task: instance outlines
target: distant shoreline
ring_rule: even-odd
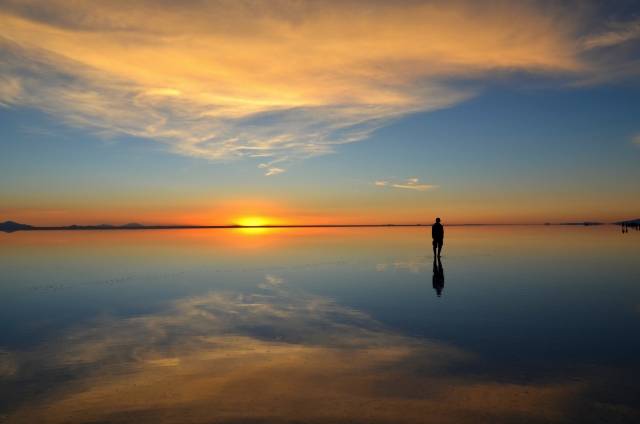
[[[308,224],[286,225],[258,225],[254,226],[242,225],[138,225],[134,226],[126,225],[122,226],[112,225],[95,225],[49,226],[31,226],[24,224],[18,224],[14,226],[5,228],[0,225],[0,231],[6,232],[29,231],[103,231],[126,230],[164,230],[187,229],[262,229],[295,228],[378,228],[401,227],[430,227],[431,223],[427,224],[420,223],[418,224]],[[520,223],[488,224],[484,223],[456,224],[448,224],[447,227],[484,226],[589,226],[612,225],[621,225],[617,223],[582,222],[576,223],[530,223],[532,224]]]

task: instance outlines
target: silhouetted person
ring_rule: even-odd
[[[438,297],[441,297],[444,286],[444,274],[442,264],[440,258],[438,258],[436,263],[436,259],[434,256],[433,269],[433,276],[432,283]]]
[[[436,218],[436,222],[432,226],[432,232],[433,246],[434,258],[436,255],[436,248],[437,250],[437,257],[440,258],[443,245],[444,233],[444,228],[442,224],[440,224],[440,218]]]

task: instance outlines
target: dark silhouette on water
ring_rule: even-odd
[[[435,222],[432,226],[432,233],[434,258],[436,255],[436,248],[437,250],[437,257],[440,258],[443,245],[444,233],[444,228],[442,224],[440,224],[440,218],[438,217]]]
[[[640,231],[640,223],[639,223],[635,221],[631,221],[629,222],[625,222],[621,223],[621,227],[622,233],[628,233],[630,228],[637,230],[635,231]]]
[[[12,232],[23,230],[28,230],[33,228],[32,226],[15,222],[13,221],[7,221],[0,223],[0,231],[7,232],[7,233]]]
[[[438,297],[442,297],[442,292],[444,288],[444,273],[442,264],[440,258],[434,258],[433,267],[433,274],[432,283]]]
[[[617,222],[614,224],[619,225],[620,225],[622,234],[627,233],[628,233],[630,228],[637,230],[635,231],[640,231],[640,218],[629,220]]]

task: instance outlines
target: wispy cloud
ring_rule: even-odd
[[[418,178],[409,178],[399,182],[395,182],[383,180],[378,180],[374,182],[374,185],[378,187],[387,187],[413,190],[424,191],[438,187],[436,185],[426,184],[420,182]]]
[[[479,81],[502,72],[522,71],[556,75],[579,75],[589,71],[589,63],[583,59],[576,38],[579,17],[563,8],[539,8],[532,2],[501,2],[479,5],[474,2],[410,3],[371,3],[364,14],[360,2],[243,2],[231,1],[163,3],[140,1],[123,6],[119,3],[52,0],[44,4],[34,0],[6,1],[0,7],[0,106],[18,105],[41,109],[72,125],[106,136],[128,135],[156,140],[175,153],[214,160],[254,157],[283,161],[279,167],[266,167],[266,176],[284,172],[286,162],[334,152],[337,145],[365,140],[374,130],[406,114],[450,107],[476,94],[467,81]],[[590,46],[607,44],[603,38],[589,41]]]
[[[20,80],[18,78],[11,76],[7,76],[0,74],[0,106],[6,107],[12,104],[17,102],[20,96],[21,92]]]
[[[404,183],[400,183],[392,184],[392,187],[397,188],[416,190],[423,191],[434,188],[437,186],[426,184],[420,183],[418,178],[409,178]]]
[[[286,171],[282,168],[272,167],[273,168],[268,168],[266,174],[265,172],[265,176],[271,176],[280,174]]]
[[[640,19],[638,19],[633,21],[621,23],[611,23],[609,28],[603,32],[585,37],[583,44],[586,49],[591,49],[615,46],[633,40],[640,38]]]
[[[279,159],[272,161],[268,163],[262,163],[258,165],[258,168],[265,169],[265,176],[271,176],[280,174],[285,172],[287,170],[286,169],[279,167],[272,166],[276,163],[279,163],[287,159],[285,158],[282,159]]]

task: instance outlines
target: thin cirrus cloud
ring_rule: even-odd
[[[583,43],[585,49],[594,49],[619,45],[640,38],[640,19],[622,23],[616,22],[610,23],[608,29],[600,33],[586,37]]]
[[[281,174],[292,161],[334,152],[338,145],[360,141],[390,121],[410,113],[440,109],[460,103],[476,94],[470,83],[514,71],[580,78],[595,71],[593,64],[581,56],[586,48],[578,42],[585,39],[580,10],[558,6],[539,7],[535,2],[500,2],[479,4],[475,2],[294,2],[194,1],[157,3],[149,1],[123,2],[7,0],[0,5],[0,107],[26,106],[42,110],[69,124],[107,137],[126,135],[156,140],[173,153],[213,160],[256,158],[267,175]],[[610,45],[606,35],[586,41],[587,47]]]
[[[273,166],[273,164],[278,162],[282,162],[282,160],[278,160],[267,163],[262,163],[258,165],[258,168],[264,169],[265,171],[264,175],[267,176],[271,176],[280,174],[285,172],[286,170],[283,168]]]
[[[386,187],[411,190],[424,191],[438,187],[434,185],[421,183],[418,178],[409,178],[399,182],[395,182],[384,180],[378,180],[374,182],[374,185],[378,187]]]

